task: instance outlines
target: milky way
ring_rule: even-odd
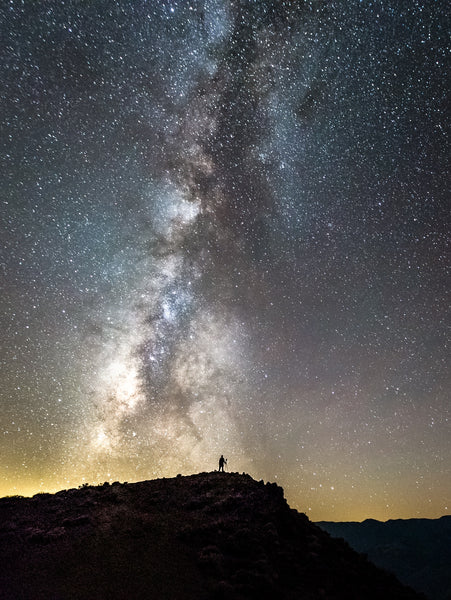
[[[0,494],[26,494],[103,481],[130,481],[213,470],[221,453],[228,457],[230,470],[281,483],[291,504],[317,520],[438,516],[449,513],[451,448],[447,333],[448,329],[446,47],[448,25],[446,2],[429,0],[291,1],[250,0],[72,1],[23,2],[11,0],[0,8],[1,55],[2,353]]]

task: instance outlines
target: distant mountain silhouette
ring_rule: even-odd
[[[395,577],[376,567],[342,541],[335,540],[301,514],[289,508],[279,486],[255,481],[250,476],[231,473],[206,473],[197,475],[129,484],[116,484],[62,491],[53,495],[39,494],[32,498],[13,497],[0,499],[0,600],[151,600],[214,599],[243,600],[248,599],[295,600],[415,600],[423,597],[399,583]]]
[[[432,600],[451,600],[451,516],[445,516],[439,519],[422,519],[392,520],[384,522],[369,519],[361,523],[351,522],[334,523],[330,522],[318,522],[319,526],[336,538],[343,538],[356,550],[367,554],[370,560],[377,565],[395,573],[400,580],[415,589],[424,593]]]

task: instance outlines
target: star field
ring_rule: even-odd
[[[2,349],[0,494],[27,494],[110,480],[131,481],[213,470],[221,453],[228,458],[230,469],[282,484],[290,504],[316,520],[352,520],[442,516],[449,512],[451,448],[448,353],[449,305],[447,94],[446,77],[448,13],[442,0],[279,1],[271,0],[52,1],[31,3],[11,0],[1,6],[0,135],[2,238]]]

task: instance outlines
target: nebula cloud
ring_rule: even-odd
[[[447,354],[447,208],[446,171],[445,2],[378,0],[374,2],[241,0],[46,2],[46,8],[13,0],[0,9],[2,35],[1,143],[3,240],[1,316],[4,335],[2,413],[4,467],[0,474],[1,494],[54,490],[86,482],[145,479],[215,469],[219,454],[229,457],[229,468],[282,483],[291,504],[320,520],[438,516],[448,511],[450,452]]]

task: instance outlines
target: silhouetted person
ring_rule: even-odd
[[[222,454],[219,460],[219,471],[223,471],[224,473],[224,465],[227,464],[227,459],[224,458]]]

